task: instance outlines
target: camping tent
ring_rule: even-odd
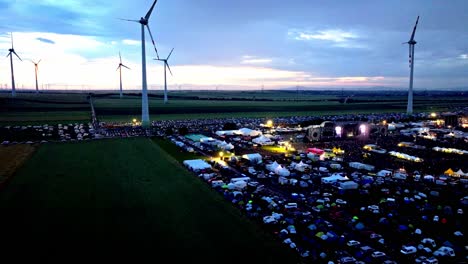
[[[262,156],[258,153],[254,153],[252,154],[246,154],[241,157],[244,159],[246,159],[250,161],[251,162],[255,163],[259,164],[257,163],[262,163]]]
[[[194,171],[198,171],[207,169],[211,169],[211,165],[204,161],[205,160],[198,159],[196,160],[185,160],[183,163],[185,166]]]
[[[253,139],[252,142],[260,145],[271,145],[275,143],[269,139],[271,138],[266,137],[262,135],[261,136]]]
[[[255,137],[260,135],[263,133],[260,131],[254,130],[247,128],[242,128],[238,130],[241,135],[244,136],[248,136]]]
[[[276,174],[280,176],[286,177],[290,176],[290,171],[285,168],[284,168],[281,166],[279,166],[275,171]]]
[[[271,163],[273,164],[268,164],[266,165],[266,169],[272,172],[275,172],[276,170],[280,165],[275,161],[276,162]]]
[[[348,178],[342,176],[338,174],[333,174],[333,175],[329,177],[325,177],[321,179],[321,182],[326,184],[329,183],[333,183],[339,181],[347,180]]]
[[[379,170],[381,171],[377,172],[376,176],[383,177],[391,175],[392,172],[387,170]]]
[[[450,176],[452,176],[454,173],[454,171],[450,168],[443,173]]]
[[[300,163],[294,165],[294,169],[298,171],[304,172],[305,169],[311,166],[308,166],[310,165],[304,164],[301,160]]]

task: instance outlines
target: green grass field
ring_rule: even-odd
[[[95,251],[99,253],[108,252],[114,257],[124,254],[134,254],[135,258],[145,258],[147,262],[161,262],[164,257],[169,257],[170,262],[178,263],[187,258],[195,263],[220,262],[226,258],[230,261],[260,263],[296,263],[295,256],[243,216],[219,194],[213,191],[203,182],[189,172],[150,139],[135,138],[122,140],[105,140],[82,143],[50,144],[41,146],[31,158],[19,169],[10,183],[0,194],[2,241],[8,241],[9,246],[22,248],[37,247],[44,258],[60,254],[56,248],[72,249],[84,253]],[[174,255],[169,249],[179,253]]]
[[[404,92],[371,92],[355,93],[347,92],[348,95],[353,94],[353,103],[343,104],[339,102],[341,96],[339,91],[309,91],[298,94],[292,91],[267,91],[263,93],[259,91],[172,91],[169,95],[169,104],[163,104],[162,93],[151,91],[149,100],[151,120],[156,120],[247,117],[268,118],[294,116],[313,116],[355,113],[378,113],[391,112],[404,113],[406,109],[406,97]],[[0,93],[0,125],[21,124],[86,122],[90,120],[90,107],[85,94],[48,93],[36,95],[30,93],[24,94],[20,93],[14,100],[6,93]],[[134,118],[141,119],[141,99],[136,90],[125,95],[123,99],[119,98],[117,94],[110,91],[95,92],[94,98],[96,113],[99,120],[107,122],[129,122]],[[442,93],[434,92],[427,95],[415,94],[414,108],[416,112],[446,111],[458,107],[462,107],[468,105],[468,99],[455,92]]]
[[[18,93],[14,99],[8,94],[4,93],[0,93],[0,125],[35,124],[42,124],[46,123],[50,124],[82,122],[89,122],[90,118],[90,107],[85,94],[48,94]]]

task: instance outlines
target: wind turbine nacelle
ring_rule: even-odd
[[[144,25],[148,25],[148,20],[147,20],[144,18],[142,16],[139,22],[140,24]]]
[[[416,41],[412,40],[413,41],[409,41],[408,44],[413,45],[417,43]]]

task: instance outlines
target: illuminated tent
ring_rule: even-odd
[[[452,176],[454,173],[454,171],[450,168],[443,173],[450,176]]]
[[[204,170],[207,169],[211,169],[211,165],[204,161],[205,160],[198,159],[196,160],[185,160],[183,163],[184,165],[194,171]]]

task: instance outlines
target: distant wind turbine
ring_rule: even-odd
[[[31,60],[32,64],[33,63],[35,67],[35,72],[36,88],[36,94],[39,93],[38,86],[38,66],[41,61],[41,58],[37,63]]]
[[[154,2],[149,10],[145,16],[140,18],[140,20],[120,19],[122,20],[140,23],[141,25],[141,30],[142,52],[142,127],[149,127],[150,125],[149,115],[148,96],[147,86],[146,69],[146,61],[145,38],[145,26],[147,27],[150,37],[158,59],[159,57],[153,37],[150,29],[148,25],[149,19],[157,1],[158,0],[154,0]]]
[[[409,53],[410,73],[410,78],[408,96],[407,110],[407,114],[412,114],[413,112],[413,81],[414,61],[414,52],[415,44],[417,43],[414,39],[415,34],[419,19],[418,15],[410,40],[407,42],[402,43],[405,44],[409,44]]]
[[[122,60],[120,52],[119,53],[120,62],[117,68],[118,71],[119,69],[120,77],[120,98],[124,97],[123,96],[122,89],[122,67],[124,67],[130,70],[130,68],[126,66],[122,63]]]
[[[169,71],[172,77],[172,75],[173,75],[171,71],[170,67],[168,63],[168,61],[174,49],[175,48],[173,48],[166,59],[155,59],[164,62],[164,85],[165,83],[164,90],[164,103],[165,105],[168,101],[167,90],[167,83],[166,66]]]
[[[15,83],[14,74],[13,62],[13,58],[12,54],[16,55],[21,62],[22,60],[17,54],[14,49],[13,44],[13,36],[11,32],[11,42],[12,46],[10,50],[9,48],[9,52],[7,56],[8,57],[9,55],[10,59],[11,70],[12,88],[12,96],[15,97],[16,95]]]

